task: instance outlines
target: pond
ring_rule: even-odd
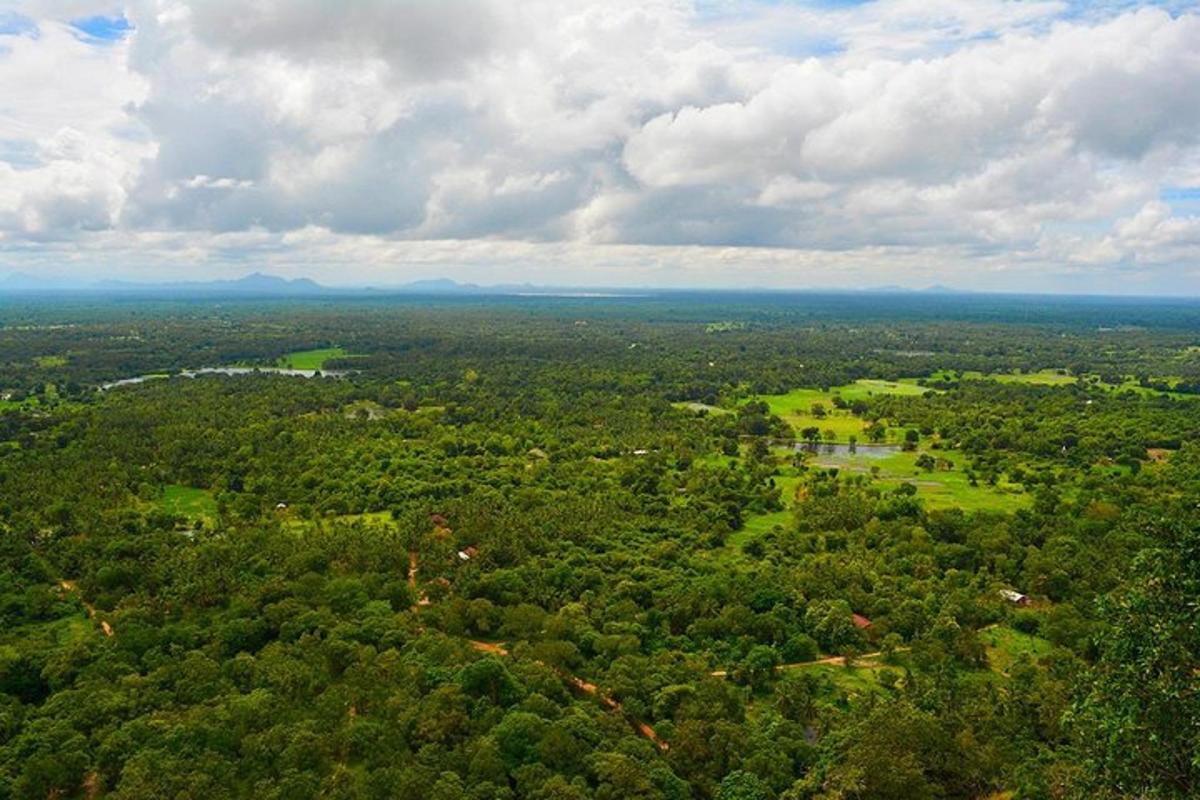
[[[898,444],[871,444],[825,443],[796,442],[789,449],[799,452],[804,452],[818,455],[859,456],[869,458],[883,458],[901,451],[902,447]]]

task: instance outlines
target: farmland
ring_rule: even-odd
[[[281,368],[303,370],[318,370],[323,368],[328,361],[339,358],[349,357],[348,353],[341,347],[330,347],[307,350],[295,351],[282,356],[276,361],[275,366]]]
[[[158,508],[171,515],[185,518],[189,520],[206,519],[212,519],[216,514],[216,503],[211,494],[208,490],[173,484],[163,487],[162,493],[156,502]]]

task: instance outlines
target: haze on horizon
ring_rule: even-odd
[[[524,281],[554,285],[805,288],[937,284],[971,290],[1200,295],[1200,9],[1195,2],[924,0],[782,2],[741,0],[357,2],[0,0],[0,276],[16,272],[77,280],[229,279],[257,271],[337,285],[392,284],[436,276],[487,284]]]

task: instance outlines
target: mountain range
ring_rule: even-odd
[[[401,284],[351,287],[329,287],[308,278],[291,279],[256,272],[237,279],[193,281],[141,282],[110,279],[95,281],[37,276],[17,271],[0,280],[0,295],[75,293],[174,297],[185,296],[295,297],[399,294],[418,295],[511,295],[515,294],[586,295],[597,292],[607,295],[646,292],[646,288],[604,289],[536,285],[532,283],[483,285],[459,282],[448,278],[422,279]],[[826,289],[825,292],[884,293],[957,293],[961,291],[942,286],[914,289],[896,286],[883,286],[854,289]],[[723,291],[773,292],[802,291],[760,288]]]

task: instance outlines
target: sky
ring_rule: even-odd
[[[1200,2],[1081,2],[1077,0],[635,0],[191,0],[0,0],[0,275],[16,272],[70,279],[174,280],[235,277],[256,271],[338,285],[386,285],[427,278],[585,286],[842,288],[946,286],[972,290],[1200,296]]]

